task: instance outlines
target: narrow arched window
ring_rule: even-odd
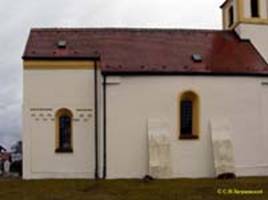
[[[251,16],[254,17],[259,17],[260,16],[259,11],[259,0],[251,0]]]
[[[183,93],[180,97],[179,107],[180,111],[180,117],[179,121],[180,127],[180,139],[193,139],[198,138],[199,126],[199,99],[197,95],[193,92],[192,91],[188,91]]]
[[[229,9],[228,14],[229,23],[228,26],[231,27],[233,25],[234,21],[234,9],[232,5]]]
[[[73,152],[72,143],[72,114],[70,110],[66,109],[60,109],[56,114],[56,138],[57,144],[56,152],[60,153],[60,152],[64,153]]]

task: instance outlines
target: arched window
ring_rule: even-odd
[[[230,28],[233,24],[234,22],[234,9],[232,5],[229,9],[228,13],[229,19],[229,24],[228,24]]]
[[[260,17],[259,10],[259,0],[251,0],[251,16],[254,17]]]
[[[56,152],[61,153],[68,153],[73,152],[72,143],[72,118],[73,116],[70,110],[66,109],[61,109],[57,111],[56,116],[56,143],[57,147],[56,148]]]
[[[180,131],[180,139],[196,139],[198,138],[199,128],[199,99],[197,95],[193,92],[192,91],[188,91],[183,93],[180,97],[179,106],[179,113],[180,119],[179,117]]]

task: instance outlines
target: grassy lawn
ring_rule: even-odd
[[[187,179],[165,180],[156,180],[148,182],[140,180],[102,180],[98,181],[88,180],[53,180],[33,181],[11,180],[0,180],[0,200],[85,200],[89,199],[100,200],[124,200],[128,199],[133,200],[158,200],[162,199],[167,200],[197,200],[238,199],[257,200],[259,199],[268,200],[268,177],[266,178],[240,178],[232,180],[200,179]],[[223,191],[222,189],[255,190],[263,189],[263,194],[255,195],[251,194],[245,195],[229,194],[231,195],[217,194],[217,191]]]

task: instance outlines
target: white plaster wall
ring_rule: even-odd
[[[266,14],[268,20],[268,2],[266,1],[265,0],[266,8]]]
[[[27,179],[42,178],[94,178],[94,163],[95,159],[94,154],[94,70],[24,70],[24,99],[23,112],[24,126],[23,131],[24,169],[23,178]],[[67,108],[71,110],[74,116],[73,127],[73,153],[69,154],[59,153],[55,153],[56,144],[55,121],[54,119],[56,111],[61,108]],[[33,108],[50,108],[52,111],[32,111]],[[90,111],[79,111],[76,109],[90,109]],[[53,117],[47,117],[50,113]]]
[[[254,24],[240,24],[240,25],[236,27],[235,31],[237,32],[241,39],[249,39],[262,56],[266,61],[268,64],[268,45],[267,41],[268,31],[268,25]]]
[[[121,77],[119,84],[112,84],[107,86],[107,178],[140,178],[148,173],[147,121],[148,118],[162,118],[168,120],[172,142],[172,159],[173,177],[211,177],[215,176],[209,128],[209,120],[215,118],[225,118],[230,121],[233,128],[231,137],[234,145],[235,158],[238,175],[268,175],[268,149],[267,145],[268,137],[268,126],[266,124],[267,113],[264,109],[268,110],[268,87],[261,84],[264,78],[244,77],[221,77],[161,76],[150,76],[144,77]],[[196,140],[178,140],[178,102],[177,98],[180,93],[190,89],[194,91],[200,96],[200,139]]]
[[[268,11],[267,13],[268,9],[267,11],[268,5],[268,4],[267,0],[260,0],[260,17],[263,19],[268,19]]]
[[[251,18],[251,7],[250,0],[244,0],[244,5],[243,3],[244,7],[243,10],[243,14],[245,18]]]

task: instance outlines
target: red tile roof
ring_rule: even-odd
[[[241,40],[234,31],[198,30],[155,29],[82,29],[32,29],[26,47],[23,58],[26,59],[100,59],[101,67],[103,73],[157,73],[161,74],[174,73],[190,74],[197,73],[255,74],[268,74],[268,65],[251,43],[246,40]],[[202,62],[195,62],[192,58],[192,54],[199,54],[202,58]],[[66,41],[66,48],[58,48],[57,43],[61,40]]]

